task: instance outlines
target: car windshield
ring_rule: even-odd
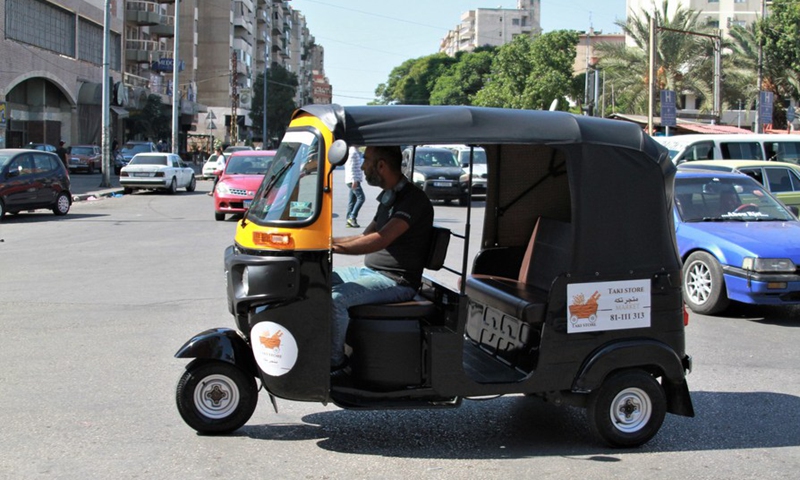
[[[480,164],[484,166],[487,162],[486,153],[482,148],[475,148],[473,154],[473,164],[476,165]],[[470,154],[470,150],[460,150],[459,153],[459,160],[461,165],[468,166],[469,164]]]
[[[266,173],[263,181],[255,195],[247,217],[250,220],[263,225],[280,225],[287,221],[294,222],[301,222],[313,217],[319,205],[319,193],[318,182],[322,175],[308,175],[300,167],[308,161],[321,161],[319,140],[317,136],[310,132],[295,131],[286,133]]]
[[[743,175],[739,178],[718,178],[714,176],[685,178],[676,178],[675,187],[675,206],[683,222],[724,221],[788,221],[794,218],[787,208],[768,193],[757,183],[749,177]]]
[[[452,153],[448,150],[433,151],[431,150],[416,150],[414,165],[422,167],[459,167],[461,166]]]
[[[90,147],[70,147],[70,153],[74,155],[82,155],[89,156],[93,155],[93,149]]]
[[[225,175],[264,175],[267,171],[274,157],[262,155],[256,156],[257,155],[249,156],[231,156],[227,164],[225,171]]]
[[[168,165],[167,161],[167,157],[162,155],[140,155],[136,155],[130,162],[129,165]]]
[[[152,151],[148,144],[132,144],[128,143],[130,144],[125,144],[121,151],[124,154],[133,154]]]

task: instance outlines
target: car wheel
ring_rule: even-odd
[[[689,256],[683,267],[683,278],[684,300],[691,310],[696,313],[710,315],[723,311],[729,304],[721,267],[716,259],[707,252],[695,252]]]
[[[186,188],[187,193],[188,192],[194,192],[196,188],[196,179],[194,175],[192,175],[189,183]]]
[[[54,214],[60,216],[66,215],[70,211],[71,202],[70,198],[68,194],[64,192],[60,192],[58,196],[54,205],[53,210]]]
[[[5,206],[2,200],[0,200],[0,219],[2,219],[6,213]]]
[[[128,187],[124,187],[123,190],[123,194],[128,195],[132,194],[133,193],[133,189]]]
[[[176,400],[178,411],[185,422],[199,433],[212,434],[222,434],[231,432],[243,426],[250,418],[256,407],[258,390],[254,378],[244,373],[241,369],[227,362],[199,360],[189,364],[177,385]]]
[[[468,194],[463,194],[459,197],[458,202],[460,206],[468,206],[470,202],[470,198]]]
[[[599,388],[590,394],[587,412],[590,426],[594,434],[611,446],[627,448],[640,446],[650,440],[660,429],[666,414],[666,397],[663,389],[653,376],[641,370],[629,370],[610,375]]]
[[[173,177],[168,188],[167,192],[170,194],[175,194],[177,191],[177,183],[175,177]]]
[[[224,221],[226,215],[223,213],[215,212],[214,216],[216,221]]]
[[[90,175],[94,174],[95,171],[94,164],[89,164],[88,168],[88,172],[86,172]]]

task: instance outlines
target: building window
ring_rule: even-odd
[[[520,19],[518,18],[513,18],[512,21],[512,25],[515,26],[519,26],[520,24]]]
[[[75,58],[75,45],[76,33],[75,18],[73,14],[52,4],[39,0],[6,0],[5,30],[7,38],[32,45],[64,55]]]
[[[706,26],[710,28],[713,28],[718,29],[719,27],[719,20],[709,20],[706,22]]]
[[[719,3],[719,0],[708,0],[708,3]]]
[[[103,65],[103,28],[80,17],[79,22],[79,29],[80,33],[77,58],[89,62],[99,65]]]

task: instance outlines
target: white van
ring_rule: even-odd
[[[727,159],[756,160],[774,160],[800,164],[800,135],[788,134],[693,134],[668,137],[652,137],[657,141],[669,149],[671,158],[676,165],[687,161]]]

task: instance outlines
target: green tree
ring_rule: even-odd
[[[711,98],[713,75],[708,75],[709,68],[713,70],[713,49],[710,54],[711,39],[670,30],[711,33],[710,28],[698,22],[699,12],[678,6],[672,16],[668,15],[669,1],[663,0],[660,11],[653,4],[653,15],[646,11],[638,12],[631,11],[627,20],[615,22],[636,45],[630,48],[624,44],[601,43],[596,47],[600,57],[599,66],[606,72],[606,83],[613,83],[616,92],[617,104],[621,104],[623,111],[642,114],[647,112],[649,68],[648,58],[650,27],[650,18],[654,17],[656,26],[669,28],[658,33],[656,63],[658,67],[656,75],[656,90],[673,90],[681,94],[691,94],[701,98]],[[684,108],[680,103],[680,94],[678,108]]]
[[[573,65],[579,36],[575,31],[552,31],[534,38],[520,35],[511,42],[499,48],[493,61],[491,73],[485,86],[474,97],[474,105],[526,109],[547,109],[554,99],[558,99],[560,108],[565,108],[567,95],[571,87]]]
[[[392,103],[425,105],[430,104],[430,94],[440,76],[447,72],[449,67],[456,63],[456,59],[441,53],[431,55],[409,60],[392,70],[387,83],[379,85],[375,92],[377,99],[372,103],[381,104],[388,104]]]
[[[297,107],[294,100],[298,83],[296,75],[279,65],[274,65],[268,69],[267,113],[268,139],[273,142],[280,139],[288,126],[292,114]],[[264,74],[260,73],[254,82],[252,107],[250,111],[250,118],[256,130],[261,131],[263,127],[263,96]]]
[[[159,95],[152,94],[147,97],[145,105],[141,110],[130,115],[129,121],[132,123],[132,133],[143,137],[152,141],[156,141],[160,139],[170,139],[172,135],[172,124],[171,115],[166,114],[164,105]]]
[[[471,105],[473,96],[483,88],[486,79],[490,72],[495,49],[494,47],[482,47],[472,52],[459,52],[456,56],[457,63],[452,66],[449,70],[438,78],[430,95],[430,105]]]

